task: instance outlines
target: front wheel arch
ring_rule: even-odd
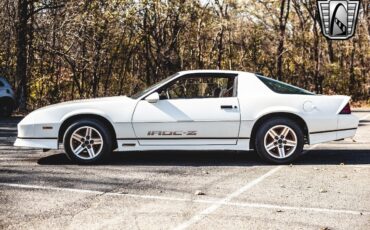
[[[99,115],[93,114],[78,114],[80,115],[75,115],[68,118],[61,124],[58,135],[58,143],[62,143],[64,135],[69,126],[73,124],[75,122],[79,120],[91,119],[95,119],[98,120],[104,124],[108,129],[110,133],[115,141],[113,141],[113,149],[115,149],[118,147],[117,143],[117,139],[115,130],[111,122],[105,118]]]
[[[299,116],[295,114],[291,113],[281,112],[276,112],[278,113],[273,113],[267,114],[261,117],[254,123],[251,134],[250,144],[249,148],[251,149],[255,149],[255,140],[257,131],[263,123],[267,121],[267,120],[281,118],[288,119],[293,121],[297,123],[301,129],[304,135],[304,142],[305,144],[309,144],[309,134],[307,125],[305,121]]]

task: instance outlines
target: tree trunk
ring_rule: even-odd
[[[224,29],[224,25],[221,26],[221,31],[219,33],[219,38],[217,47],[218,51],[217,62],[217,69],[222,69],[222,65],[223,51],[223,45]]]
[[[331,63],[335,62],[335,58],[332,44],[332,40],[327,39],[328,49],[328,55],[330,63]]]
[[[356,82],[354,70],[354,60],[356,48],[356,42],[353,42],[353,45],[351,53],[350,66],[350,71],[349,88],[349,92],[354,100],[358,99],[357,98],[357,96],[356,89],[357,91]]]
[[[18,7],[17,11],[18,11],[16,27],[17,31],[16,38],[17,48],[16,54],[17,58],[16,65],[17,90],[16,98],[19,106],[19,110],[23,112],[27,111],[27,98],[28,94],[27,89],[27,28],[28,8],[28,4],[29,4],[27,0],[18,0]]]
[[[150,57],[151,52],[149,32],[147,30],[148,27],[147,22],[149,16],[148,15],[149,13],[147,9],[146,8],[144,15],[143,24],[145,31],[144,39],[145,47],[145,66],[146,74],[145,79],[146,83],[148,86],[151,85],[151,74],[152,76],[151,69],[151,55]]]
[[[284,49],[285,33],[287,20],[289,16],[290,6],[290,0],[287,1],[283,0],[281,2],[280,10],[279,25],[279,42],[277,50],[277,76],[278,80],[282,80],[282,75],[283,55]],[[286,12],[284,12],[285,10],[285,6],[286,4],[287,8]]]

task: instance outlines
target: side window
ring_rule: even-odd
[[[158,92],[161,99],[187,99],[212,98],[227,97],[231,97],[235,96],[235,91],[234,87],[235,75],[227,76],[223,75],[219,76],[216,74],[212,75],[208,74],[204,74],[199,76],[195,75],[187,76],[182,77],[164,87]]]
[[[1,79],[0,80],[0,86],[1,88],[5,86]]]
[[[268,87],[273,91],[277,93],[284,94],[297,94],[310,95],[314,95],[314,93],[308,91],[295,86],[269,78],[259,75],[256,76]]]

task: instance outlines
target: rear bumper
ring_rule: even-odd
[[[310,142],[310,144],[314,144],[331,141],[337,140],[345,138],[351,138],[355,136],[357,129],[357,127],[353,128],[343,129],[335,130],[331,130],[318,132],[310,133],[310,138],[309,136]]]
[[[21,147],[41,148],[46,149],[58,149],[58,139],[56,138],[44,138],[46,139],[40,138],[17,138],[14,144],[14,146]]]
[[[355,129],[351,129],[339,131],[337,132],[337,136],[336,138],[337,140],[345,138],[351,138],[355,136],[357,129],[358,128],[353,128]]]
[[[320,125],[323,127],[328,127],[326,128],[332,127],[332,129],[328,130],[320,130],[310,131],[309,136],[309,142],[310,144],[314,144],[331,141],[347,138],[351,138],[354,137],[357,129],[358,128],[359,120],[355,115],[351,114],[338,114],[337,117],[336,122],[336,126],[328,126],[324,123]]]

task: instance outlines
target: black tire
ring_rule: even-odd
[[[86,119],[84,120],[80,120],[73,123],[68,127],[65,133],[63,138],[63,142],[66,154],[69,159],[80,164],[92,164],[101,163],[107,160],[110,156],[113,150],[112,135],[103,123],[98,120],[94,119]],[[85,148],[80,152],[81,153],[76,155],[72,149],[74,145],[80,147],[81,144],[81,148]],[[81,134],[81,132],[85,132],[86,127],[91,127],[92,133],[91,137]],[[95,147],[93,143],[86,143],[86,142],[97,140],[101,137],[102,141],[101,149],[98,143]],[[80,141],[80,143],[75,139],[76,134],[85,137],[84,142]],[[91,158],[90,152],[87,149],[91,150],[95,150],[97,154]],[[72,134],[74,134],[74,138],[72,138]],[[75,152],[77,148],[76,146]],[[96,150],[100,150],[99,152]],[[100,135],[99,137],[98,132]]]
[[[10,117],[14,109],[14,102],[10,99],[0,99],[0,117]]]
[[[304,135],[302,130],[298,124],[292,120],[284,118],[273,118],[264,122],[259,128],[256,133],[255,144],[256,150],[258,154],[262,159],[271,163],[278,164],[283,164],[290,163],[302,154],[304,142]],[[284,158],[277,158],[280,156],[275,156],[275,158],[273,154],[270,154],[265,145],[265,138],[272,138],[267,136],[269,131],[276,127],[276,129],[286,127],[290,128],[289,135],[296,137],[296,144],[295,148],[287,146],[288,147],[282,147],[285,153],[285,148],[287,148],[289,154]],[[276,154],[280,154],[280,146],[284,146],[284,139],[280,140],[280,136],[279,139],[271,139],[277,147],[273,147],[273,148],[270,152],[277,151]],[[282,145],[278,141],[283,142]]]

